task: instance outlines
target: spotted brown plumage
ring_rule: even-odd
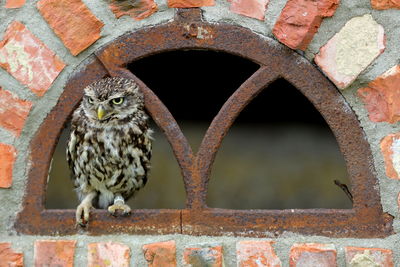
[[[130,213],[130,207],[124,203],[146,184],[150,167],[151,151],[151,131],[148,126],[148,117],[145,112],[143,96],[135,82],[126,78],[114,77],[100,80],[84,88],[84,96],[79,106],[73,113],[71,127],[71,132],[67,148],[67,158],[71,171],[76,191],[81,202],[76,211],[76,220],[78,224],[85,225],[89,218],[89,212],[92,207],[108,209],[110,213],[117,214],[119,210],[124,214]]]

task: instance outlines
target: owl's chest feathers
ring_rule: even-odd
[[[92,153],[99,157],[103,157],[108,160],[111,164],[118,164],[126,154],[130,147],[134,145],[133,142],[138,137],[134,135],[130,137],[127,132],[126,134],[124,129],[103,129],[94,131],[82,132],[83,136],[83,144],[82,148],[83,152]]]
[[[78,140],[76,148],[77,161],[74,168],[80,185],[82,180],[86,180],[88,186],[93,187],[98,190],[102,190],[109,189],[115,191],[131,191],[139,188],[144,185],[149,164],[151,147],[150,138],[150,132],[145,125],[138,125],[133,122],[122,125],[107,126],[102,128],[94,128],[79,126],[74,130]]]

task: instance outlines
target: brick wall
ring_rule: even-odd
[[[287,0],[142,0],[138,7],[126,10],[119,7],[115,2],[70,0],[43,0],[37,1],[8,0],[0,2],[0,168],[0,264],[2,266],[52,266],[107,266],[111,263],[119,266],[237,266],[313,266],[400,266],[399,234],[400,226],[399,212],[400,198],[399,124],[400,116],[400,2],[396,0]],[[372,149],[380,187],[382,208],[394,217],[394,235],[382,239],[334,238],[286,233],[276,238],[202,237],[179,235],[132,236],[122,235],[93,237],[82,234],[66,237],[17,235],[12,226],[21,205],[25,187],[29,143],[46,115],[57,102],[70,75],[76,71],[79,64],[100,47],[126,32],[172,21],[176,8],[187,8],[202,7],[204,20],[215,23],[223,22],[236,24],[288,46],[315,64],[336,85],[358,116]]]

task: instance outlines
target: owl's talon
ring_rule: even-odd
[[[108,207],[108,210],[112,215],[117,217],[122,216],[126,216],[130,214],[131,213],[131,209],[128,205],[120,203],[117,203]]]
[[[78,222],[77,221],[77,226],[84,227],[86,227],[88,224],[89,223],[82,220]]]
[[[89,220],[90,209],[92,208],[92,204],[87,202],[83,202],[77,207],[76,214],[76,220],[77,224],[83,227],[84,227],[88,224]]]

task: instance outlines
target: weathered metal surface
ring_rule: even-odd
[[[385,237],[391,233],[391,217],[384,216],[384,223],[378,223],[365,220],[366,221],[360,222],[358,216],[354,210],[324,209],[316,209],[302,210],[298,209],[288,210],[233,210],[209,208],[202,210],[183,210],[182,214],[183,226],[182,233],[189,235],[214,235],[219,236],[223,235],[251,237],[277,237],[285,232],[290,232],[299,233],[307,235],[319,235],[333,237],[353,237],[360,238]]]
[[[271,40],[260,37],[247,29],[232,25],[201,22],[201,11],[197,9],[179,9],[173,22],[126,34],[96,52],[97,59],[93,58],[69,81],[58,103],[46,118],[31,144],[31,156],[32,166],[29,171],[27,190],[23,208],[15,225],[17,231],[29,234],[70,234],[83,231],[75,228],[73,210],[45,210],[44,201],[48,168],[53,151],[64,124],[81,98],[84,86],[107,75],[128,77],[137,81],[143,90],[147,110],[157,124],[164,132],[172,147],[181,169],[187,195],[186,208],[182,210],[134,210],[130,218],[113,218],[104,211],[94,211],[90,225],[86,230],[88,234],[127,233],[156,234],[179,233],[198,235],[210,235],[275,236],[287,231],[336,237],[382,237],[392,234],[392,217],[382,212],[370,148],[355,114],[338,91],[313,65],[291,50]],[[229,210],[208,208],[206,204],[207,187],[213,162],[223,139],[237,116],[246,105],[273,81],[281,76],[289,81],[309,99],[326,120],[335,135],[346,162],[351,182],[354,201],[353,209],[347,210],[323,209],[297,210]],[[195,155],[172,115],[153,92],[125,67],[129,63],[152,54],[181,49],[205,49],[225,52],[243,57],[259,64],[260,68],[228,99],[212,122],[196,155]]]

